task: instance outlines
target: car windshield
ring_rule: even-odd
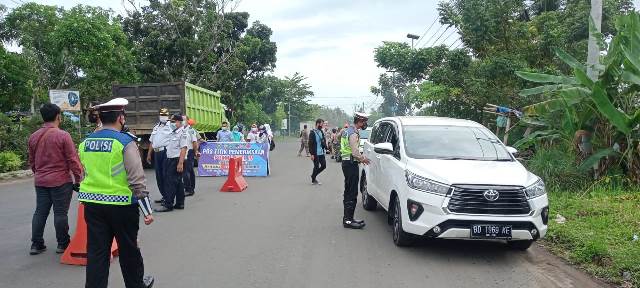
[[[513,159],[502,143],[490,131],[483,127],[441,126],[416,126],[404,126],[404,143],[407,156],[419,159],[437,159],[460,160],[503,161],[513,161]]]
[[[359,133],[359,138],[362,139],[368,139],[370,134],[371,130],[361,130]]]

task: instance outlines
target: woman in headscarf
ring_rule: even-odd
[[[233,127],[232,136],[233,143],[234,142],[244,142],[244,135],[239,131],[239,127],[237,125]]]
[[[255,143],[258,142],[259,136],[259,131],[257,125],[255,123],[251,125],[251,129],[248,134],[247,137],[247,141],[251,143]]]
[[[259,130],[259,134],[257,142],[260,143],[269,143],[269,136],[267,131],[265,125],[260,125]]]

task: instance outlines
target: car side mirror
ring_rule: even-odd
[[[379,154],[392,154],[394,153],[393,146],[391,143],[386,142],[384,143],[379,143],[374,145],[374,151]]]
[[[510,146],[506,146],[506,150],[511,154],[515,156],[518,154],[518,150],[517,149]]]

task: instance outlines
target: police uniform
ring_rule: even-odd
[[[144,275],[143,259],[137,244],[137,238],[139,227],[139,215],[141,210],[146,219],[152,219],[145,176],[135,139],[127,134],[106,125],[102,129],[91,134],[79,145],[80,160],[85,169],[85,176],[79,187],[78,198],[85,206],[85,219],[87,226],[87,252],[86,287],[106,288],[108,284],[111,246],[114,236],[118,244],[122,273],[126,287],[152,287],[154,278]],[[101,112],[124,111],[124,106],[129,102],[125,99],[117,98],[96,107]]]
[[[186,132],[188,135],[189,144],[188,147],[187,158],[184,164],[183,181],[184,182],[185,196],[191,196],[195,194],[195,173],[194,171],[195,155],[197,151],[194,151],[193,147],[193,143],[198,141],[199,135],[197,131],[190,125],[185,127]]]
[[[354,220],[354,215],[357,201],[359,182],[359,163],[366,160],[359,151],[359,131],[355,126],[351,126],[344,130],[341,136],[341,148],[342,169],[344,177],[344,182],[343,207],[344,209],[343,224],[344,228],[362,229],[365,225],[363,220]],[[368,115],[360,113],[356,113],[354,122],[368,119]],[[366,125],[361,129],[366,129]]]
[[[191,144],[189,136],[183,127],[175,128],[171,131],[169,143],[166,147],[166,153],[167,157],[164,163],[164,177],[165,197],[163,203],[163,208],[155,210],[158,212],[167,212],[176,209],[183,209],[185,194],[183,179],[183,172],[178,172],[177,167],[179,162],[183,162],[183,169],[186,169],[186,161],[188,146]],[[172,121],[182,121],[182,116],[177,114],[172,117]],[[184,150],[183,158],[180,160],[181,152]]]
[[[151,145],[153,150],[153,161],[156,178],[157,187],[163,199],[165,198],[164,171],[164,163],[166,159],[166,146],[168,145],[170,138],[171,130],[166,121],[159,121],[153,128],[150,138]],[[168,116],[168,109],[162,107],[159,114],[161,116]],[[155,202],[161,202],[160,200]]]

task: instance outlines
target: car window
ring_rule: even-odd
[[[376,130],[376,134],[374,136],[371,140],[373,144],[376,144],[385,142],[388,131],[390,125],[389,124],[385,122],[381,122]]]
[[[369,139],[370,142],[374,144],[375,144],[374,140],[378,129],[379,129],[379,123],[375,123],[373,127],[371,133],[371,139]]]
[[[394,153],[394,157],[400,159],[400,154],[399,139],[397,134],[397,130],[395,126],[396,125],[389,125],[390,127],[389,132],[387,138],[385,142],[389,142],[393,145]]]
[[[360,135],[360,139],[367,139],[371,136],[370,135],[371,130],[361,130],[359,134]]]
[[[445,126],[423,126],[405,126],[403,131],[405,152],[410,158],[427,159],[473,160],[494,161],[513,161],[511,155],[493,133],[483,127]]]

